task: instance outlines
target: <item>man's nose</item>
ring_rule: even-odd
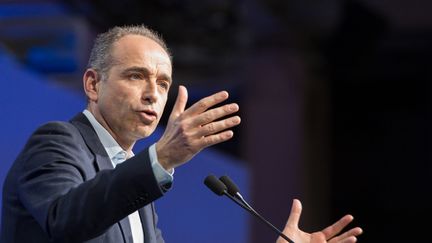
[[[143,91],[142,98],[145,102],[151,104],[156,102],[158,97],[157,94],[157,88],[156,81],[154,80],[149,80],[146,84]]]

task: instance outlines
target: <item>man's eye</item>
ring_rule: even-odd
[[[166,90],[168,90],[169,86],[168,82],[164,81],[160,81],[159,84],[159,86]]]
[[[131,80],[140,80],[141,79],[141,75],[139,74],[130,74],[129,77]]]

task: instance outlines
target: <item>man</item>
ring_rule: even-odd
[[[162,115],[172,83],[172,66],[170,54],[163,40],[154,32],[143,26],[115,27],[97,37],[91,53],[88,67],[83,76],[83,85],[88,101],[87,108],[68,122],[49,122],[35,131],[12,166],[5,181],[3,192],[2,227],[0,239],[2,243],[33,242],[81,242],[144,243],[164,242],[160,231],[157,227],[157,216],[152,203],[169,190],[173,179],[174,168],[183,164],[204,148],[230,139],[234,135],[230,129],[240,123],[240,117],[233,115],[239,108],[236,103],[215,107],[228,98],[228,93],[223,91],[204,98],[186,109],[187,89],[179,85],[177,98],[170,115],[166,129],[160,140],[148,148],[134,155],[132,149],[136,141],[147,137],[153,133]]]

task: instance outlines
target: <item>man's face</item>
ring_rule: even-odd
[[[95,102],[95,116],[107,129],[120,144],[134,142],[139,139],[144,138],[153,133],[162,115],[167,99],[169,89],[171,85],[171,78],[172,70],[170,58],[161,46],[152,40],[148,38],[138,35],[128,35],[115,42],[112,48],[111,56],[113,64],[108,72],[106,80],[98,82],[97,100]]]

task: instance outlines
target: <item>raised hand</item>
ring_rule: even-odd
[[[353,228],[341,234],[339,234],[354,218],[350,215],[346,215],[336,222],[330,226],[320,231],[311,234],[303,231],[298,228],[298,224],[300,219],[302,208],[301,201],[294,199],[289,218],[283,232],[286,235],[296,243],[353,243],[357,241],[356,237],[362,233],[362,229],[358,227]],[[283,238],[279,237],[275,243],[287,243]]]
[[[213,107],[228,99],[228,94],[225,90],[202,99],[185,110],[188,97],[187,90],[184,86],[179,86],[178,95],[172,111],[170,115],[166,129],[162,137],[156,144],[156,150],[159,162],[165,169],[169,170],[178,166],[190,160],[193,156],[206,147],[226,141],[233,137],[233,131],[228,129],[237,125],[240,123],[240,116],[234,116],[223,118],[236,112],[240,109],[237,104],[229,104],[217,107]]]

